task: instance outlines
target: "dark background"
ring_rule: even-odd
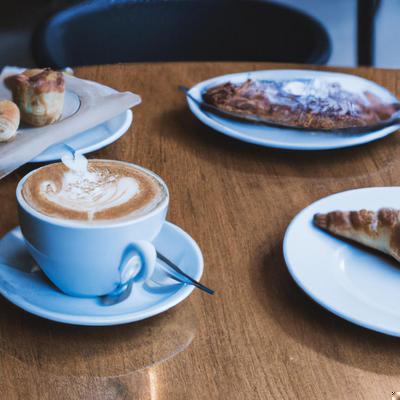
[[[13,65],[30,66],[34,65],[30,52],[30,39],[32,30],[49,10],[49,8],[65,4],[70,4],[77,1],[51,0],[16,0],[12,1],[2,2],[2,11],[0,15],[0,65],[9,64]],[[324,25],[332,39],[333,49],[328,65],[353,66],[357,65],[356,48],[356,36],[357,4],[356,0],[278,0],[274,2],[285,4],[304,11],[318,19]],[[398,43],[400,43],[400,0],[382,0],[376,16],[376,27],[375,66],[391,68],[400,68],[400,49]]]

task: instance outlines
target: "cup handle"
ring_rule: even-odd
[[[157,256],[155,248],[153,244],[147,241],[137,241],[131,243],[126,250],[121,263],[120,270],[120,286],[124,286],[133,280],[136,282],[146,281],[152,276],[155,268]]]

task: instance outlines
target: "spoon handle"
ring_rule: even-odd
[[[171,261],[163,255],[157,251],[157,258],[159,259],[166,264],[177,273],[183,276],[185,279],[180,280],[181,282],[191,284],[204,291],[209,294],[213,295],[214,291],[208,288],[199,282],[198,282],[192,278],[183,271],[176,265]]]

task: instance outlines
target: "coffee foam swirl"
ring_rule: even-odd
[[[94,213],[126,203],[138,193],[139,187],[137,182],[134,178],[123,177],[117,178],[111,175],[103,175],[97,172],[83,174],[79,174],[71,172],[66,172],[63,178],[61,189],[57,190],[55,183],[51,181],[43,181],[40,185],[40,190],[49,202],[53,202],[61,207],[75,210],[79,212],[87,212],[89,219],[93,219]]]
[[[60,163],[47,166],[37,171],[28,178],[23,187],[22,192],[25,200],[38,211],[44,214],[65,219],[80,220],[85,220],[89,222],[134,218],[146,214],[156,207],[166,195],[160,183],[152,176],[128,164],[108,161],[90,161],[86,169],[85,159],[80,163],[63,160],[70,168]]]

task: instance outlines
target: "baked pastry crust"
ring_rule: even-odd
[[[13,139],[16,135],[20,120],[20,113],[18,108],[16,104],[11,101],[7,100],[0,100],[0,142],[8,141]]]
[[[299,127],[311,129],[324,130],[366,126],[372,125],[389,118],[399,108],[399,104],[387,104],[371,92],[366,92],[359,94],[351,93],[341,88],[338,83],[326,83],[323,89],[312,89],[315,93],[311,94],[305,90],[303,94],[294,95],[285,89],[290,82],[270,81],[258,81],[249,79],[244,82],[237,84],[229,82],[207,89],[203,94],[204,101],[221,110],[246,117],[256,116],[262,121],[290,127]],[[309,80],[308,86],[313,87],[313,81]],[[297,83],[293,80],[292,85]]]
[[[65,86],[64,79],[62,72],[56,71],[47,68],[45,69],[29,69],[20,74],[8,78],[8,82],[13,94],[13,100],[19,107],[22,121],[33,126],[42,126],[50,124],[58,120],[61,116],[63,110]]]
[[[376,212],[364,209],[357,211],[335,211],[324,214],[315,214],[313,220],[314,224],[320,228],[336,235],[342,237],[352,240],[390,255],[400,262],[400,210],[389,208],[383,208]]]

